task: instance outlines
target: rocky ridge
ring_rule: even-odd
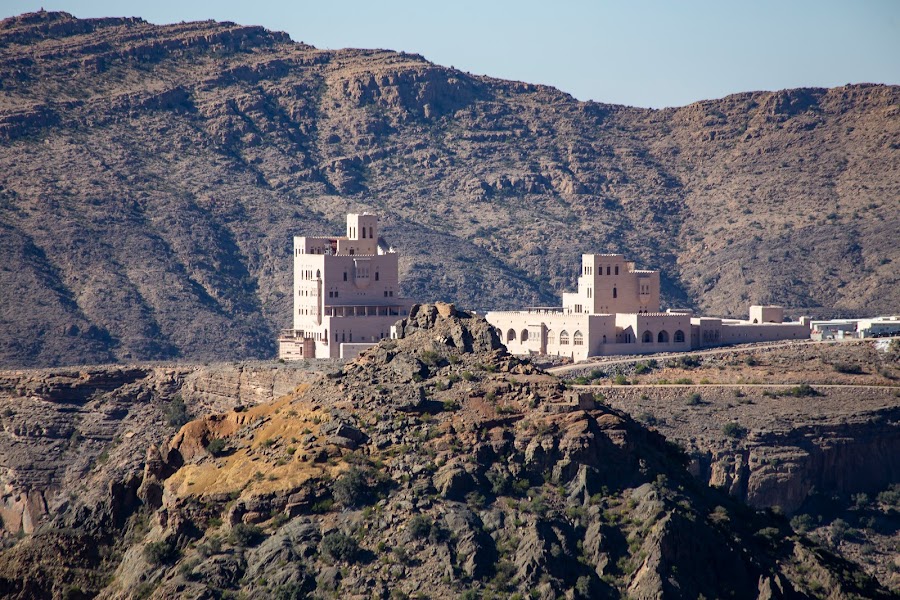
[[[661,436],[587,394],[567,390],[559,380],[506,353],[494,330],[480,317],[440,304],[416,306],[398,326],[402,339],[385,341],[344,366],[333,369],[274,401],[205,417],[186,424],[170,441],[149,446],[141,473],[134,472],[132,515],[124,523],[71,518],[91,509],[76,502],[34,535],[0,554],[0,579],[12,597],[98,593],[102,597],[217,597],[239,592],[248,597],[355,595],[427,594],[431,598],[529,593],[544,597],[657,597],[663,595],[754,598],[797,597],[887,597],[887,593],[853,566],[790,530],[785,520],[750,509],[696,481],[685,468],[688,458]],[[100,539],[94,552],[66,556],[45,552],[50,545],[72,548]]]
[[[136,19],[78,19],[64,13],[38,12],[0,22],[0,258],[0,365],[31,366],[172,359],[212,360],[272,357],[277,330],[288,325],[291,306],[290,236],[339,232],[347,210],[374,210],[383,216],[385,238],[402,251],[401,280],[408,296],[451,300],[481,309],[556,304],[561,291],[574,287],[581,252],[623,252],[643,267],[662,269],[665,304],[694,307],[707,313],[741,315],[750,303],[782,303],[795,312],[889,312],[898,306],[897,245],[890,242],[898,224],[898,87],[877,85],[746,93],[661,111],[577,101],[554,88],[480,77],[430,63],[420,56],[383,50],[320,50],[261,28],[209,21],[158,26]]]

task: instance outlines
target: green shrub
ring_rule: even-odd
[[[332,494],[335,500],[347,508],[362,506],[371,503],[373,495],[369,483],[367,473],[357,467],[353,466],[338,477],[332,485]]]
[[[486,503],[486,499],[483,495],[476,491],[473,491],[466,494],[465,499],[468,505],[473,508],[478,509],[483,508]]]
[[[641,375],[650,372],[650,368],[647,364],[643,363],[639,363],[635,366],[634,373],[637,375]]]
[[[650,426],[655,426],[658,422],[657,418],[651,413],[647,412],[641,412],[636,416],[637,420],[642,422]]]
[[[736,438],[743,438],[749,431],[744,427],[735,422],[730,422],[723,426],[723,432],[726,436]]]
[[[832,365],[834,370],[837,372],[845,374],[863,374],[864,371],[860,365],[849,363],[836,363]]]
[[[353,538],[341,532],[331,532],[323,537],[319,547],[319,551],[323,556],[331,561],[354,562],[358,556],[359,550],[357,541]]]
[[[808,514],[798,514],[791,518],[790,523],[791,527],[798,533],[807,533],[813,526],[813,522],[812,517]]]
[[[334,504],[334,500],[330,498],[325,499],[321,500],[314,503],[311,508],[312,512],[316,514],[321,514],[325,513],[330,512]]]
[[[152,565],[156,566],[172,564],[177,561],[181,553],[172,540],[162,540],[155,542],[150,542],[144,546],[143,553],[146,560]]]
[[[477,380],[477,376],[473,373],[469,371],[464,371],[461,376],[463,380],[469,381],[473,381]]]
[[[881,492],[876,496],[879,503],[889,506],[900,506],[900,484],[892,484],[889,488]]]
[[[700,366],[701,362],[700,358],[694,355],[690,355],[686,356],[682,356],[677,359],[675,366],[687,370],[695,368]]]
[[[814,388],[807,384],[803,383],[798,386],[793,387],[789,389],[787,393],[792,396],[797,397],[804,397],[819,396],[822,394]]]
[[[217,438],[210,441],[206,448],[207,452],[214,456],[221,454],[224,449],[225,445],[225,440],[221,438]]]
[[[689,378],[679,378],[674,381],[675,384],[682,385],[693,385],[693,380]]]
[[[702,397],[699,392],[694,392],[688,397],[687,404],[691,406],[695,406],[703,404]]]
[[[173,427],[180,427],[190,421],[190,417],[187,410],[185,403],[180,395],[176,395],[168,404],[164,410],[164,415],[168,424]]]
[[[259,526],[251,524],[239,523],[234,525],[231,531],[230,539],[233,545],[241,547],[245,547],[254,546],[262,540],[263,532]]]
[[[439,364],[441,360],[441,356],[438,352],[429,350],[424,350],[421,354],[421,358],[424,363],[430,366],[434,366]]]
[[[426,515],[419,514],[412,517],[409,522],[407,528],[411,536],[415,539],[422,539],[427,538],[431,531],[433,523],[431,518]]]
[[[622,374],[618,374],[613,378],[613,383],[616,385],[627,385],[628,381],[626,377]]]

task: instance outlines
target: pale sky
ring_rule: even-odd
[[[138,16],[154,23],[215,19],[285,31],[294,39],[322,48],[384,48],[421,54],[430,61],[477,74],[555,86],[579,99],[646,107],[677,106],[739,92],[813,86],[828,87],[861,82],[900,84],[900,0],[618,0],[573,1],[369,0],[268,1],[220,0],[214,2],[181,0],[0,0],[0,18],[44,8],[69,12],[78,17]]]

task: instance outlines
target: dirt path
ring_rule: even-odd
[[[798,384],[786,383],[694,383],[692,384],[656,383],[654,384],[640,384],[616,385],[612,384],[598,385],[574,385],[573,388],[582,389],[636,388],[683,388],[706,387],[750,387],[773,388],[777,387],[786,388],[798,387]],[[900,389],[900,385],[870,385],[848,384],[818,384],[814,383],[809,385],[814,388],[877,389],[893,390]]]
[[[561,374],[582,369],[586,369],[595,365],[602,366],[640,362],[652,359],[663,359],[691,355],[702,356],[722,354],[737,352],[746,352],[818,344],[831,344],[842,343],[842,341],[830,340],[825,341],[803,340],[750,345],[732,346],[693,351],[662,353],[642,355],[631,355],[626,358],[612,357],[597,357],[574,364],[548,368],[546,372],[554,374]]]

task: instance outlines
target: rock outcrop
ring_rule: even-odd
[[[106,511],[73,499],[72,509],[0,555],[0,585],[13,598],[81,593],[103,597],[210,597],[241,593],[248,597],[301,597],[311,594],[398,596],[426,591],[434,598],[528,593],[533,597],[780,597],[887,598],[887,592],[853,566],[791,530],[785,519],[746,507],[725,494],[697,483],[687,470],[688,457],[661,436],[606,405],[573,396],[557,379],[506,353],[483,318],[447,305],[420,305],[397,327],[404,337],[384,341],[338,369],[330,365],[320,377],[270,402],[203,417],[184,426],[167,444],[147,451],[143,475],[110,482],[119,498],[134,499],[129,516],[110,521],[107,529],[81,528],[65,515],[78,515],[83,523]],[[50,543],[79,552],[93,543],[93,551],[68,555],[47,553]]]

